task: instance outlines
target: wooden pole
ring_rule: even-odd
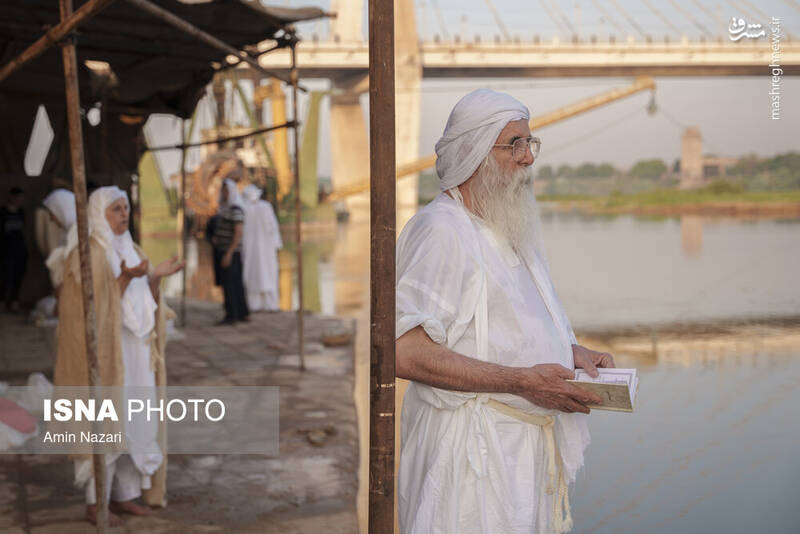
[[[95,316],[92,272],[88,228],[86,183],[82,129],[80,120],[80,104],[76,52],[74,42],[66,41],[62,49],[65,82],[66,106],[69,133],[71,166],[73,177],[73,190],[75,194],[83,307],[88,368],[88,382],[93,396],[96,386],[100,385],[95,326]],[[93,461],[96,498],[96,527],[99,534],[105,533],[108,522],[108,512],[106,496],[106,473],[105,456],[101,454],[93,454]],[[69,19],[72,12],[72,0],[59,0],[60,13],[62,22]]]
[[[257,70],[268,76],[280,79],[285,82],[291,83],[291,81],[276,73],[262,67],[260,63],[246,52],[233,47],[166,10],[148,0],[126,0],[131,4],[149,13],[160,20],[194,37],[210,46],[226,53],[237,57],[240,61],[244,61]]]
[[[303,312],[304,308],[303,297],[303,274],[301,228],[301,205],[299,163],[299,131],[298,108],[298,73],[296,61],[296,40],[292,34],[291,55],[292,65],[290,75],[293,92],[293,121],[294,137],[293,141],[294,149],[293,169],[294,175],[295,203],[296,245],[296,252],[298,287],[298,315],[297,319],[298,335],[298,351],[300,362],[300,369],[305,371],[304,348],[304,327]]]
[[[394,525],[395,372],[395,235],[396,217],[395,194],[394,0],[369,0],[369,103],[370,125],[370,196],[371,250],[370,281],[371,287],[370,330],[370,423],[369,534],[393,533]]]
[[[75,12],[66,17],[62,16],[59,24],[49,29],[44,35],[16,57],[0,68],[0,82],[23,65],[38,56],[61,40],[81,24],[111,4],[115,0],[89,0]]]
[[[186,260],[187,241],[186,218],[185,210],[186,204],[186,171],[185,171],[187,152],[186,141],[185,120],[181,119],[181,143],[183,147],[181,153],[181,186],[179,207],[180,211],[179,215],[181,247],[180,256],[181,260]],[[187,280],[186,267],[182,271],[182,287],[180,309],[180,321],[181,327],[186,328],[186,306]],[[193,115],[191,124],[193,125],[194,121]]]

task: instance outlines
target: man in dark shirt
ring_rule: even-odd
[[[27,257],[27,247],[24,234],[25,218],[23,209],[24,197],[22,189],[14,187],[9,190],[7,207],[0,208],[0,297],[5,301],[7,310],[12,312],[19,311],[19,292],[26,269]]]
[[[243,268],[241,256],[241,245],[243,233],[244,212],[238,191],[232,179],[225,179],[221,188],[218,218],[214,229],[213,246],[223,252],[220,262],[220,271],[225,303],[225,316],[219,325],[233,324],[238,321],[249,321],[249,312],[246,300],[243,282]]]

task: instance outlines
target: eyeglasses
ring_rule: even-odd
[[[537,137],[525,137],[521,138],[517,138],[512,144],[495,144],[494,147],[512,148],[512,158],[516,161],[520,161],[525,158],[527,151],[531,151],[533,157],[537,158],[540,151],[541,145],[541,140]]]

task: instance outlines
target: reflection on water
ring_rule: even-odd
[[[691,215],[681,216],[681,234],[683,250],[686,255],[690,257],[696,257],[700,254],[702,247],[702,240],[703,218],[699,216]]]
[[[623,414],[595,411],[590,415],[592,442],[588,450],[585,469],[579,477],[572,496],[575,533],[705,533],[797,532],[800,521],[796,492],[800,489],[800,464],[797,460],[797,445],[800,441],[800,418],[795,407],[800,403],[800,350],[795,346],[792,354],[718,354],[717,363],[682,366],[664,364],[648,367],[630,361],[642,372],[635,414]]]
[[[706,220],[698,216],[652,220],[623,216],[612,218],[544,211],[543,224],[547,254],[555,285],[575,328],[591,328],[638,324],[794,315],[800,312],[800,285],[795,282],[800,264],[800,220],[766,221]],[[369,224],[356,216],[356,221],[340,224],[328,238],[309,240],[303,244],[304,302],[306,309],[322,313],[353,315],[354,308],[369,305],[362,292],[369,287]],[[222,292],[213,285],[210,246],[204,241],[190,240],[187,252],[187,288],[189,297],[221,302]],[[297,304],[293,241],[286,238],[287,248],[279,252],[281,309],[290,309]],[[173,240],[145,240],[145,246],[155,262],[171,254]],[[168,280],[167,295],[180,295],[180,276]]]
[[[650,355],[629,362],[642,370],[636,414],[594,412],[591,417],[593,441],[588,453],[586,471],[580,477],[572,498],[577,532],[750,532],[754,531],[797,532],[800,516],[796,493],[800,488],[800,466],[794,449],[800,441],[800,420],[796,408],[800,403],[800,342],[780,358],[757,344],[760,334],[755,332],[743,345],[723,345],[701,357],[690,348],[660,346]],[[544,211],[543,226],[550,267],[557,290],[576,329],[731,318],[800,314],[800,284],[795,283],[800,260],[800,221],[767,221],[705,220],[697,216],[646,220],[627,216],[613,218]],[[304,246],[304,301],[308,309],[357,319],[355,396],[360,430],[359,513],[362,529],[366,533],[369,353],[369,217],[353,216],[351,222],[337,226],[335,237],[308,241]],[[218,288],[214,288],[208,244],[193,241],[189,249],[188,293],[194,298],[222,300]],[[297,301],[293,251],[280,252],[281,308],[290,309]],[[169,292],[180,294],[180,276],[170,281]]]
[[[628,216],[604,218],[558,213],[544,217],[545,244],[555,286],[575,328],[593,328],[625,325],[793,315],[800,313],[800,285],[796,281],[800,260],[800,220],[772,221],[702,220],[695,216],[682,219],[645,220]]]

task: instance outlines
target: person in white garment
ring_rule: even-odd
[[[50,223],[58,230],[54,232],[42,229],[42,233],[51,236],[52,243],[39,242],[40,248],[46,258],[46,263],[56,295],[63,279],[63,268],[66,257],[66,244],[68,232],[76,220],[75,196],[72,192],[63,188],[57,188],[47,195],[43,201],[44,208],[48,214]],[[39,229],[37,229],[37,243],[39,234]]]
[[[131,397],[155,400],[156,386],[166,385],[164,365],[165,319],[168,310],[159,291],[160,280],[179,271],[185,265],[174,257],[151,269],[144,252],[133,242],[128,227],[130,209],[127,194],[116,186],[98,188],[89,198],[88,213],[94,294],[99,378],[102,386],[124,386]],[[110,499],[110,522],[112,526],[121,524],[121,519],[112,512],[146,515],[150,509],[135,503],[145,489],[151,492],[144,497],[147,504],[164,505],[165,464],[166,458],[157,418],[149,422],[137,419],[131,424],[126,417],[124,430],[127,449],[124,453],[109,453],[105,455],[107,466],[106,490]],[[81,297],[81,280],[78,247],[77,226],[73,226],[68,237],[65,254],[64,278],[59,303],[59,335],[54,380],[56,386],[84,386],[88,378]],[[85,488],[87,519],[94,523],[96,515],[96,495],[91,457],[83,456],[75,460],[75,483]]]
[[[245,202],[245,212],[242,247],[243,265],[243,279],[249,311],[270,310],[277,310],[279,306],[279,297],[278,276],[279,272],[277,252],[283,245],[278,221],[273,208],[269,202],[261,199],[262,189],[251,183],[242,192]]]
[[[580,346],[554,290],[540,243],[531,170],[541,142],[530,134],[528,108],[509,95],[481,88],[464,96],[453,109],[436,150],[441,193],[410,220],[401,233],[397,244],[396,375],[411,381],[404,398],[401,421],[401,451],[398,486],[399,523],[402,534],[447,534],[560,533],[572,529],[567,489],[582,464],[589,438],[585,406],[603,400],[567,381],[580,366],[596,377],[596,367],[613,367],[613,357]]]

